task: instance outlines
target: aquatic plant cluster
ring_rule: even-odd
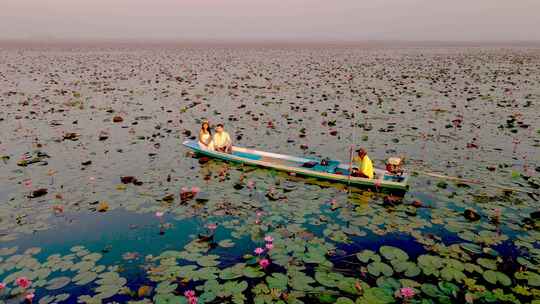
[[[0,49],[0,224],[0,302],[11,303],[290,303],[540,303],[540,213],[538,209],[540,125],[538,121],[540,90],[540,52],[535,49],[188,49],[95,49]],[[405,155],[407,169],[412,175],[410,191],[404,196],[361,189],[261,169],[230,164],[194,155],[181,146],[182,139],[194,138],[203,119],[224,123],[236,144],[281,153],[347,159],[350,144],[364,145],[379,168],[388,156]]]

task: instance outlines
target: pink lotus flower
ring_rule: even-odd
[[[210,223],[212,224],[208,224],[207,227],[209,230],[213,230],[217,229],[217,227],[218,225],[214,223]]]
[[[164,214],[164,212],[160,211],[158,211],[155,213],[156,217],[161,218]]]
[[[94,177],[89,177],[90,182],[91,181],[95,181],[96,178]]]
[[[265,245],[266,249],[270,250],[273,249],[273,244],[272,243],[268,243]]]
[[[189,192],[188,188],[186,187],[182,187],[181,189],[181,193],[184,193]]]
[[[184,292],[184,295],[187,299],[189,304],[197,304],[198,299],[197,298],[195,294],[195,291],[191,290],[188,290]]]
[[[28,180],[23,181],[23,185],[27,188],[31,188],[32,186],[32,180],[28,179]]]
[[[6,285],[5,283],[1,282],[0,283],[0,291],[4,289],[5,289]]]
[[[273,237],[269,235],[265,237],[264,240],[269,243],[273,242]]]
[[[27,301],[32,302],[32,300],[33,300],[35,296],[34,293],[28,293],[25,297],[25,298]]]
[[[405,287],[400,289],[400,296],[406,299],[407,299],[411,298],[415,296],[415,292],[413,288],[407,287]]]
[[[259,261],[259,265],[264,269],[269,266],[270,262],[268,259],[262,259]]]
[[[16,284],[20,287],[24,289],[25,289],[31,286],[31,281],[26,277],[20,277],[16,279]]]
[[[263,214],[263,212],[262,211],[258,211],[256,214],[257,217],[261,217]]]
[[[260,255],[263,253],[264,253],[264,249],[260,247],[259,247],[254,250],[255,254]]]
[[[195,194],[200,192],[200,188],[195,186],[191,188],[191,192]]]

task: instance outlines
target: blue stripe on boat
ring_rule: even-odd
[[[243,152],[234,151],[232,154],[236,156],[253,160],[260,160],[262,157],[259,155],[252,154]]]

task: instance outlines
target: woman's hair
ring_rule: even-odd
[[[206,121],[204,121],[201,125],[201,133],[204,129],[204,125],[208,126],[207,127],[207,129],[206,129],[211,136],[211,132],[209,123]]]

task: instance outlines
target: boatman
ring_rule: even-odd
[[[362,148],[359,149],[355,151],[359,154],[353,158],[353,163],[356,163],[357,167],[358,168],[353,168],[351,176],[373,179],[374,175],[373,165],[372,162],[368,156],[366,150]]]
[[[229,135],[224,129],[223,124],[218,124],[216,127],[216,132],[214,135],[212,142],[215,150],[221,152],[228,153],[232,153],[232,143],[231,139]]]

